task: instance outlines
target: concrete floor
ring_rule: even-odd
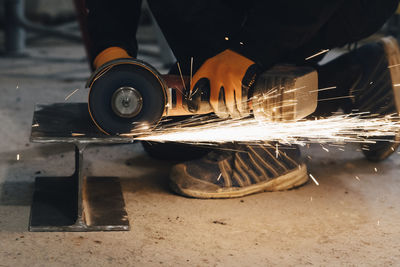
[[[51,44],[31,47],[28,51],[29,58],[0,58],[0,266],[113,266],[119,264],[123,266],[171,266],[182,265],[191,266],[316,265],[331,266],[346,265],[387,266],[400,264],[400,157],[398,153],[383,163],[368,163],[353,146],[348,146],[345,153],[331,147],[329,154],[317,145],[302,149],[304,154],[309,156],[309,172],[320,181],[317,187],[312,181],[300,188],[284,192],[263,193],[238,199],[218,200],[201,200],[185,198],[174,194],[168,189],[168,172],[173,163],[153,160],[146,155],[139,144],[128,145],[91,147],[86,152],[85,172],[89,175],[121,175],[124,195],[132,228],[130,232],[66,233],[31,233],[27,231],[34,176],[70,175],[73,170],[73,160],[72,147],[64,145],[44,145],[28,143],[34,103],[64,102],[65,97],[77,88],[81,89],[67,101],[86,101],[87,92],[83,89],[85,80],[89,74],[82,46],[67,44]]]

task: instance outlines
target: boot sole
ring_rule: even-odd
[[[178,165],[173,168],[170,177],[170,187],[178,194],[190,197],[207,199],[214,198],[232,198],[241,197],[252,194],[267,191],[278,191],[287,190],[302,185],[307,182],[309,178],[307,172],[307,168],[304,163],[297,168],[285,174],[271,180],[244,187],[216,188],[216,185],[208,182],[197,179],[187,174],[185,165]],[[203,190],[198,190],[194,189],[182,188],[179,184],[183,184],[183,180],[185,184],[199,185],[205,189]]]
[[[392,81],[392,85],[394,94],[396,107],[398,112],[400,111],[400,52],[399,45],[396,39],[392,37],[385,37],[381,39],[385,53],[386,54],[389,66],[388,66],[390,73]]]
[[[388,65],[389,70],[392,83],[392,89],[394,97],[395,104],[398,115],[400,110],[400,51],[398,42],[394,37],[387,37],[381,38],[380,42],[381,42],[387,59]],[[368,151],[363,151],[363,155],[364,154],[368,160],[375,162],[379,162],[384,160],[394,153],[400,145],[400,134],[397,134],[394,138],[392,143],[388,143],[386,151],[382,151],[380,155],[369,155]]]

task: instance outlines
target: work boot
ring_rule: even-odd
[[[340,108],[346,113],[353,111],[358,112],[368,112],[375,115],[380,116],[399,113],[400,109],[400,50],[396,39],[392,37],[385,37],[376,42],[367,44],[335,59],[320,67],[318,71],[319,75],[319,88],[325,88],[335,86],[337,87],[333,90],[320,91],[319,96],[319,105],[313,116],[328,116],[333,112]],[[373,161],[381,161],[385,159],[395,152],[399,145],[400,135],[391,136],[371,138],[371,140],[385,140],[370,144],[362,144],[362,150],[367,159]]]
[[[269,143],[262,145],[236,145],[230,150],[216,150],[211,152],[201,159],[190,161],[175,165],[172,170],[170,176],[170,184],[172,189],[179,194],[190,197],[201,198],[227,198],[240,197],[255,193],[266,191],[275,191],[284,190],[299,186],[307,182],[308,178],[306,165],[302,161],[300,157],[300,151],[297,145],[288,146],[278,145]]]

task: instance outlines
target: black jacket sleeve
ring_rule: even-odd
[[[86,6],[88,10],[88,32],[90,41],[91,61],[103,50],[112,46],[116,46],[124,48],[132,57],[136,57],[138,48],[136,38],[136,33],[139,21],[142,0],[86,0]]]

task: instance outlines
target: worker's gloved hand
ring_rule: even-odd
[[[248,102],[249,94],[249,90],[255,79],[258,69],[253,61],[231,50],[227,49],[219,54],[207,60],[194,75],[191,85],[189,99],[198,93],[200,87],[204,86],[204,79],[207,79],[209,83],[209,102],[215,113],[220,117],[228,117],[229,115],[233,118],[243,117],[248,115],[249,111]]]
[[[104,64],[112,60],[123,58],[131,58],[125,49],[118,47],[109,47],[98,54],[94,60],[93,63],[94,68],[96,69],[103,65]]]

